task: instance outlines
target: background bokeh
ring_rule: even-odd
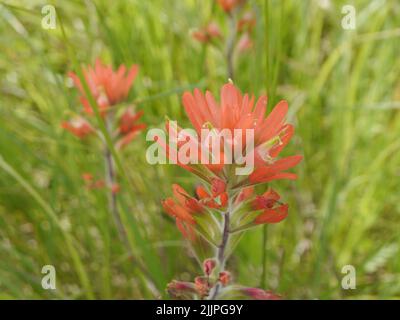
[[[81,141],[63,130],[60,123],[81,111],[78,95],[67,75],[76,59],[83,64],[92,64],[97,56],[114,65],[139,63],[141,69],[128,99],[140,109],[149,128],[163,128],[165,116],[179,121],[182,126],[189,125],[180,101],[182,92],[196,87],[209,89],[217,95],[222,84],[227,81],[225,61],[220,52],[211,46],[204,46],[191,39],[190,30],[212,19],[225,26],[224,13],[211,0],[99,1],[3,1],[0,8],[0,298],[69,298],[112,298],[135,299],[165,297],[165,285],[172,279],[191,280],[200,270],[172,220],[162,211],[160,201],[171,194],[171,183],[179,183],[189,190],[195,187],[196,179],[174,165],[149,165],[144,156],[148,145],[143,132],[121,155],[126,174],[135,185],[122,185],[120,201],[124,222],[134,247],[135,257],[131,259],[118,238],[113,221],[108,212],[106,194],[101,190],[87,190],[81,177],[83,171],[102,176],[104,168],[100,145],[93,140]],[[281,99],[287,99],[290,109],[289,122],[295,124],[296,133],[284,154],[304,154],[304,160],[295,170],[300,178],[296,181],[277,181],[272,184],[290,205],[289,216],[284,222],[247,232],[228,264],[237,282],[251,286],[262,286],[280,293],[287,299],[400,298],[400,200],[400,58],[400,2],[395,0],[348,1],[312,0],[250,0],[247,6],[256,12],[253,49],[237,58],[235,83],[242,91],[260,94],[268,91],[270,108]],[[55,5],[57,12],[57,28],[49,31],[41,28],[41,7],[49,3]],[[54,265],[57,271],[57,290],[45,290],[41,288],[42,265]],[[341,7],[347,4],[354,5],[357,11],[357,30],[343,30]],[[346,264],[356,268],[357,286],[356,290],[342,290],[342,268]]]

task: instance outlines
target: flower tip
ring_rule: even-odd
[[[215,259],[206,259],[203,263],[203,269],[204,273],[208,276],[211,274],[214,269],[216,265],[216,263]]]

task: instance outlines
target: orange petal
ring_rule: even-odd
[[[287,204],[279,206],[275,209],[267,209],[254,220],[254,223],[257,224],[271,223],[271,224],[280,222],[286,218],[288,214],[288,206]]]

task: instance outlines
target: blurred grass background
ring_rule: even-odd
[[[196,260],[188,256],[188,250],[173,222],[162,212],[160,200],[171,195],[171,183],[179,183],[190,189],[194,187],[196,179],[175,166],[150,166],[145,159],[146,142],[144,133],[124,151],[121,158],[134,185],[122,185],[120,204],[130,239],[134,245],[135,257],[131,259],[118,238],[114,224],[108,212],[105,191],[85,189],[81,174],[88,171],[100,177],[104,171],[100,146],[94,141],[82,142],[61,129],[60,123],[81,110],[76,91],[65,74],[73,68],[73,58],[84,64],[92,64],[97,56],[114,65],[138,63],[141,69],[128,98],[145,112],[144,120],[150,127],[163,127],[165,114],[183,125],[188,124],[180,100],[181,92],[195,87],[208,88],[217,94],[221,85],[227,81],[225,59],[216,49],[193,42],[189,30],[204,24],[212,18],[224,26],[224,13],[211,1],[192,0],[118,1],[20,1],[2,1],[0,12],[0,298],[69,298],[118,298],[133,299],[165,297],[164,287],[170,279],[191,280],[200,270]],[[282,223],[268,227],[265,240],[262,227],[246,234],[228,265],[238,282],[251,286],[264,285],[289,299],[400,298],[399,228],[400,224],[400,112],[400,4],[397,0],[347,1],[312,0],[250,0],[248,6],[256,11],[255,45],[252,50],[237,59],[235,83],[244,91],[260,94],[268,89],[270,109],[280,98],[288,100],[290,108],[289,121],[296,125],[296,135],[284,154],[302,153],[305,159],[296,170],[300,179],[290,182],[277,181],[273,185],[290,205],[289,217]],[[43,290],[41,286],[41,267],[47,264],[55,265],[57,272],[57,290]],[[41,28],[41,7],[53,3],[57,12],[57,28],[49,31]],[[357,11],[357,30],[343,30],[341,7],[347,4],[353,4]],[[349,264],[357,269],[357,287],[354,291],[341,289],[342,267]],[[77,56],[71,57],[68,42]],[[68,40],[62,35],[61,22]]]

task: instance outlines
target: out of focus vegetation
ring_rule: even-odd
[[[188,125],[180,100],[183,91],[196,87],[210,89],[217,94],[221,85],[227,81],[225,60],[218,51],[195,42],[190,35],[190,29],[203,25],[212,18],[223,25],[224,13],[210,0],[50,1],[57,9],[57,29],[47,30],[41,28],[41,9],[48,1],[2,1],[0,12],[0,298],[123,298],[128,299],[165,297],[165,284],[173,278],[187,281],[199,273],[198,263],[187,255],[189,251],[172,221],[162,212],[160,201],[171,194],[171,183],[179,183],[189,189],[194,187],[195,179],[178,167],[170,165],[149,166],[145,158],[145,134],[140,135],[121,155],[128,177],[135,183],[121,186],[120,208],[136,254],[132,262],[118,238],[114,224],[108,212],[105,191],[87,190],[81,177],[83,171],[102,176],[104,168],[100,146],[92,141],[83,142],[62,130],[59,123],[82,110],[76,92],[67,76],[75,58],[82,64],[92,64],[97,56],[114,65],[138,63],[141,67],[129,99],[142,109],[147,127],[163,127],[165,115]],[[395,0],[336,1],[324,0],[249,0],[249,5],[256,11],[255,44],[251,51],[237,58],[235,84],[245,92],[262,93],[269,89],[269,106],[284,98],[290,103],[290,121],[296,125],[296,136],[285,150],[287,154],[302,153],[305,159],[295,171],[300,175],[297,181],[277,181],[272,184],[290,204],[289,217],[281,224],[268,226],[264,260],[263,227],[246,234],[228,265],[236,281],[256,287],[265,282],[265,287],[280,293],[287,299],[400,298],[400,138],[400,3]],[[341,7],[346,4],[353,4],[357,11],[357,30],[343,30]],[[57,272],[57,290],[42,290],[42,265],[55,265]],[[354,265],[357,273],[357,289],[344,291],[341,287],[343,265]],[[263,264],[266,270],[264,282],[262,278]]]

